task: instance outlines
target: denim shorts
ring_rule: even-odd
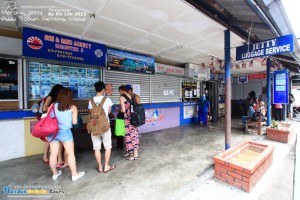
[[[71,131],[71,129],[60,129],[56,137],[52,142],[66,142],[73,141],[73,135]],[[48,141],[51,141],[53,136],[55,135],[51,135],[47,137]]]

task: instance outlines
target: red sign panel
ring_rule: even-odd
[[[265,79],[266,77],[266,73],[261,73],[257,74],[249,74],[248,76],[248,80],[259,79]]]

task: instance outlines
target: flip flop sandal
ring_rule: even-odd
[[[135,157],[131,156],[131,157],[125,159],[131,161],[138,160],[139,158],[140,157]]]
[[[124,154],[126,155],[122,155],[122,157],[126,157],[133,156],[132,154],[128,153]]]
[[[110,165],[110,169],[106,171],[102,171],[105,173],[107,173],[115,169],[116,167],[116,165],[112,165],[111,167]]]
[[[104,172],[99,170],[99,166],[97,167],[96,165],[95,169],[99,172],[97,173],[101,173]]]

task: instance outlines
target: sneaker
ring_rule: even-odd
[[[62,171],[58,171],[58,173],[52,176],[53,181],[54,180],[58,180],[57,179],[62,173]]]
[[[79,172],[79,174],[75,176],[72,176],[72,181],[76,181],[77,180],[86,174],[84,173],[86,172]]]

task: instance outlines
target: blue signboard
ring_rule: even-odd
[[[238,79],[238,83],[247,83],[248,81],[248,76],[246,75],[244,76],[239,76]]]
[[[23,30],[23,56],[55,60],[85,64],[100,66],[105,67],[105,62],[106,46],[99,44],[66,36],[24,27]]]
[[[220,83],[224,83],[224,74],[218,74],[218,80],[222,82]]]
[[[288,104],[289,100],[288,99],[288,90],[289,92],[288,83],[289,83],[288,78],[288,70],[280,70],[272,72],[274,73],[273,89],[273,103],[276,104]]]
[[[268,40],[257,43],[241,46],[237,47],[236,50],[236,61],[241,60],[252,59],[252,58],[269,56],[289,52],[293,52],[293,36],[292,34],[284,36]]]
[[[111,49],[107,48],[107,69],[119,70],[123,71],[134,72],[152,74],[156,73],[155,72],[155,60],[154,58],[141,55],[123,51],[119,50]]]

